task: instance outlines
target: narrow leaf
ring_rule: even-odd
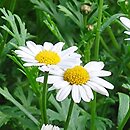
[[[118,124],[119,126],[122,122],[127,113],[128,112],[130,99],[129,96],[123,93],[118,93],[119,97],[119,103],[118,116]]]
[[[121,16],[123,16],[123,14],[119,13],[120,14],[116,14],[105,20],[104,24],[101,26],[100,30],[101,32],[105,30],[112,22]]]

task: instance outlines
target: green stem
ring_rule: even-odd
[[[95,130],[95,125],[96,111],[96,92],[94,92],[94,99],[91,103],[91,123],[90,130]]]
[[[85,47],[84,55],[85,59],[85,63],[89,62],[90,60],[90,43],[87,43]]]
[[[96,61],[97,60],[99,59],[99,50],[100,36],[100,30],[101,24],[102,14],[103,4],[103,0],[101,0],[99,1],[98,14],[97,29],[95,43],[94,57]],[[94,92],[94,100],[92,101],[91,108],[91,123],[90,130],[95,130],[95,125],[96,111],[96,92]]]
[[[99,50],[100,34],[100,30],[101,24],[102,14],[103,4],[103,0],[100,0],[99,3],[98,11],[98,15],[97,28],[96,34],[95,45],[94,55],[95,53],[94,57],[95,55],[95,60],[98,60]]]
[[[102,37],[100,37],[101,43],[104,48],[105,48],[108,53],[110,50]]]
[[[74,104],[74,102],[72,98],[71,100],[68,113],[67,118],[65,123],[64,130],[67,130],[69,125],[70,119],[71,117]]]
[[[130,106],[129,109],[125,117],[120,125],[119,124],[118,130],[123,130],[124,127],[130,117]]]
[[[42,95],[41,106],[41,110],[42,122],[45,124],[49,123],[48,122],[47,115],[47,111],[46,111],[47,109],[46,105],[47,107],[47,84],[48,76],[48,72],[44,72],[44,79],[43,90]]]
[[[113,46],[117,49],[120,50],[120,47],[112,31],[110,27],[107,27],[107,32],[108,32],[110,37],[112,41]]]

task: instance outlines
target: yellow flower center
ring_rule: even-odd
[[[44,50],[40,52],[35,56],[35,59],[40,63],[45,63],[47,65],[54,65],[60,62],[60,58],[59,55],[55,52],[48,50]]]
[[[90,79],[89,73],[81,66],[76,66],[70,69],[67,69],[64,74],[64,80],[70,82],[70,84],[74,85],[73,84],[79,85],[84,84]]]

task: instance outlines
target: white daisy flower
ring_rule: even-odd
[[[58,126],[48,125],[49,124],[45,125],[43,124],[42,128],[40,129],[43,130],[60,130],[60,128]]]
[[[53,75],[49,75],[48,79],[48,83],[53,85],[50,89],[50,90],[57,89],[59,90],[56,96],[57,101],[61,101],[64,100],[71,92],[72,96],[72,100],[73,99],[75,103],[79,103],[81,100],[82,99],[87,102],[90,102],[94,98],[92,90],[93,90],[103,95],[109,96],[109,94],[106,88],[109,89],[113,89],[114,87],[112,84],[105,80],[99,77],[111,76],[111,72],[103,70],[104,66],[104,63],[102,62],[92,61],[88,63],[83,67],[81,66],[74,66],[73,68],[69,68],[65,70],[59,68],[59,69],[51,71],[49,72]],[[43,75],[42,77],[37,77],[36,81],[43,83],[44,79]]]
[[[124,31],[124,33],[130,35],[130,19],[129,19],[125,17],[120,17],[120,21],[126,26],[128,31]],[[130,40],[130,38],[126,38],[128,39],[124,39],[126,40]]]
[[[41,69],[45,71],[49,71],[50,68],[54,68],[54,67],[58,66],[62,68],[72,67],[73,65],[77,64],[77,65],[81,63],[80,56],[81,58],[81,55],[74,52],[78,49],[77,48],[76,46],[73,46],[67,49],[62,51],[62,48],[64,44],[63,42],[59,42],[54,45],[53,44],[49,42],[45,42],[43,46],[41,45],[37,45],[33,42],[32,41],[28,41],[26,42],[27,46],[21,46],[20,45],[19,50],[15,50],[15,52],[18,56],[19,57],[25,62],[27,63],[24,63],[24,66],[42,66],[42,68]]]

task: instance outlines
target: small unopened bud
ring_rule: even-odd
[[[87,25],[87,29],[91,31],[92,30],[94,29],[94,26],[92,25]]]
[[[85,4],[81,6],[81,11],[85,13],[86,14],[88,14],[91,10],[91,6],[86,4]]]
[[[88,14],[91,10],[91,6],[85,4],[81,6],[81,11],[85,13],[86,14]]]

